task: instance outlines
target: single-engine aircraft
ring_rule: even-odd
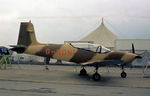
[[[17,46],[10,46],[12,47],[11,50],[19,53],[23,53],[40,56],[45,57],[46,57],[48,62],[49,62],[50,58],[53,58],[59,60],[77,63],[82,65],[83,67],[80,72],[80,75],[86,75],[87,73],[87,72],[84,67],[88,65],[96,67],[95,68],[95,72],[92,77],[96,81],[100,80],[101,78],[100,74],[98,72],[99,67],[108,64],[114,64],[115,61],[115,64],[120,64],[120,65],[122,69],[121,77],[125,79],[127,75],[125,71],[124,73],[124,66],[125,66],[129,63],[131,63],[134,59],[139,58],[143,58],[135,53],[134,49],[134,45],[132,45],[132,53],[126,52],[121,52],[106,50],[106,52],[102,52],[102,46],[99,46],[96,51],[86,50],[88,49],[80,48],[76,47],[69,43],[61,44],[49,44],[39,43],[36,39],[34,28],[34,27],[30,20],[29,22],[21,22],[20,29],[19,33]],[[100,51],[97,51],[98,50]]]

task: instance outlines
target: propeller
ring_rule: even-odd
[[[132,42],[132,47],[131,51],[134,55],[135,54],[135,50],[134,45]],[[132,63],[133,62],[129,63],[128,64],[128,68],[129,66],[131,70],[133,68]]]
[[[136,54],[135,53],[135,50],[133,42],[132,44],[132,53]]]
[[[132,44],[132,48],[131,52],[134,54],[137,54],[135,52],[135,48],[133,42]],[[142,59],[142,57],[138,55],[134,58],[138,59]],[[133,68],[132,63],[129,64],[129,65],[131,69]]]
[[[132,42],[132,53],[135,54],[136,54],[135,51],[134,44]],[[134,58],[138,59],[142,59],[142,57],[138,55]]]

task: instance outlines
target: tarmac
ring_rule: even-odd
[[[5,70],[0,70],[0,96],[121,96],[150,96],[150,68],[148,68],[145,75],[142,74],[142,69],[140,68],[126,68],[127,76],[128,74],[127,78],[120,78],[121,68],[115,67],[109,68],[109,73],[106,67],[99,68],[99,73],[101,74],[102,80],[98,81],[94,81],[91,77],[94,72],[94,68],[92,67],[86,67],[88,74],[87,76],[80,76],[78,75],[81,68],[80,66],[73,66],[53,65],[49,65],[49,70],[45,70],[45,69],[44,65],[23,65],[19,64],[19,65],[16,64],[11,67]]]

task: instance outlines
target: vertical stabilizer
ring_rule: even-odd
[[[38,44],[38,43],[36,39],[34,28],[33,23],[32,25],[31,21],[27,22],[21,22],[19,34],[18,41],[17,45],[29,46],[30,45]]]

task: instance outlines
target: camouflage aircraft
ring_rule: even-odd
[[[45,61],[49,62],[50,58],[53,58],[59,60],[71,62],[77,63],[82,65],[83,67],[80,72],[80,75],[86,75],[87,73],[87,72],[84,67],[84,66],[88,65],[96,67],[95,68],[95,72],[93,75],[93,79],[96,81],[100,80],[101,78],[100,74],[98,72],[98,68],[103,65],[106,65],[107,63],[114,64],[115,61],[115,64],[120,64],[122,68],[121,78],[126,78],[127,74],[124,71],[124,66],[132,61],[137,58],[141,58],[141,57],[135,54],[134,51],[134,45],[133,48],[133,53],[111,51],[103,53],[101,52],[96,52],[80,48],[75,47],[71,44],[70,43],[60,44],[47,44],[39,43],[36,39],[33,23],[32,25],[31,21],[29,22],[22,22],[20,28],[20,29],[17,46],[11,46],[14,47],[10,50],[16,51],[19,53],[23,53],[40,56],[45,57],[48,59]]]

